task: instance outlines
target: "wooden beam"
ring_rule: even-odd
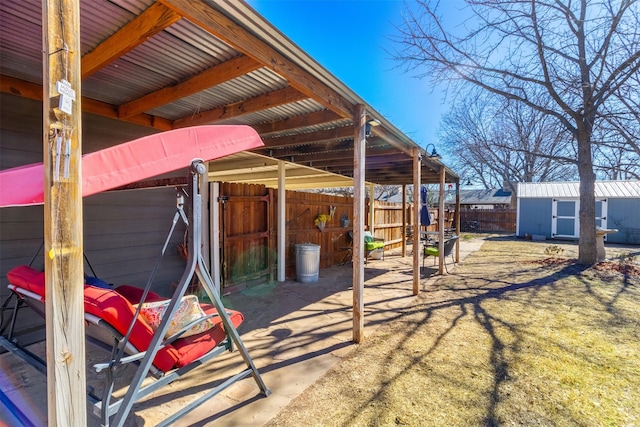
[[[82,123],[80,62],[81,58],[80,35],[80,0],[44,0],[42,4],[43,74],[44,83],[43,108],[44,214],[44,243],[47,380],[48,424],[58,426],[87,426],[84,308],[82,179],[81,163],[82,151]]]
[[[306,144],[323,143],[333,140],[338,140],[346,138],[353,138],[353,129],[350,125],[344,127],[336,128],[314,132],[303,133],[280,137],[263,139],[266,148],[280,148]],[[283,153],[277,153],[277,157],[283,157]],[[289,155],[296,155],[294,154],[284,154],[284,156]]]
[[[290,85],[327,108],[345,118],[352,118],[354,114],[353,106],[339,94],[315,77],[311,75],[284,55],[280,53],[263,40],[258,38],[203,0],[157,0],[161,3],[172,9],[192,22],[246,55],[251,57],[272,70],[286,79]]]
[[[174,128],[180,128],[199,125],[210,124],[226,119],[235,118],[252,113],[306,99],[308,97],[292,87],[282,89],[271,92],[243,101],[230,104],[179,119],[173,122]]]
[[[277,121],[264,123],[252,126],[263,138],[268,137],[268,133],[280,132],[325,124],[330,124],[344,119],[331,110],[322,110],[303,115],[290,117]]]
[[[0,75],[0,92],[7,93],[42,102],[43,85],[32,83],[4,75]],[[86,97],[82,97],[81,107],[83,112],[119,120],[116,106]],[[144,113],[124,119],[123,121],[148,127],[163,131],[173,129],[172,122],[166,119]]]
[[[347,155],[352,155],[351,150],[346,150],[339,152],[320,152],[308,159],[298,154],[298,161],[313,162],[313,167],[323,168],[324,167],[341,167],[351,165],[350,158],[346,158]],[[413,159],[403,154],[392,154],[379,156],[367,154],[367,169],[375,169],[379,166],[388,166],[390,170],[397,172],[401,168],[408,168],[412,167]],[[297,154],[290,154],[295,156]]]
[[[179,14],[160,3],[156,2],[110,37],[83,56],[81,68],[82,72],[82,80],[98,71],[108,64],[114,61],[166,28],[172,25],[182,17]]]
[[[137,99],[121,105],[118,109],[118,114],[120,118],[127,118],[153,109],[170,103],[177,100],[191,95],[249,73],[261,67],[259,63],[252,59],[245,56],[240,56],[220,64],[214,66],[201,73],[194,76],[180,83],[166,87]]]
[[[412,147],[407,143],[399,142],[395,136],[382,126],[372,126],[371,129],[373,135],[377,136],[406,154],[413,156],[414,151]]]

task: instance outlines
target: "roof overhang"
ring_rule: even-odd
[[[372,127],[366,143],[365,181],[379,184],[405,185],[413,183],[413,158],[422,156],[421,183],[440,183],[440,171],[444,168],[446,182],[458,182],[460,177],[438,160],[430,159],[423,149],[243,1],[237,0],[156,0],[84,0],[80,3],[81,15],[80,23],[82,91],[82,112],[147,127],[150,133],[200,125],[231,124],[249,125],[257,131],[266,146],[251,152],[287,162],[287,173],[305,175],[302,170],[308,171],[305,178],[292,176],[291,180],[299,183],[299,188],[340,186],[354,176],[354,141],[357,137],[355,111],[363,105],[368,119],[376,120],[380,125]],[[3,19],[0,25],[0,92],[41,101],[43,93],[42,38],[32,36],[42,32],[42,2],[38,0],[11,0],[0,3]],[[343,179],[332,179],[339,174]]]
[[[280,163],[285,168],[285,189],[290,190],[302,190],[324,188],[353,187],[353,179],[348,177],[314,168],[301,165],[246,151],[230,155],[224,158],[209,163],[209,181],[229,182],[249,184],[259,184],[271,188],[278,188]]]

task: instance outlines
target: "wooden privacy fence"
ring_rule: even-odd
[[[221,213],[219,221],[220,237],[221,282],[227,293],[239,290],[253,283],[273,282],[276,276],[277,260],[277,191],[258,185],[221,183],[219,197],[217,201]],[[353,198],[306,192],[286,191],[286,260],[285,273],[287,278],[294,278],[296,274],[296,245],[308,243],[320,245],[320,270],[343,262],[348,255],[352,244],[350,234],[353,230]],[[386,249],[400,247],[406,236],[406,228],[403,223],[402,204],[376,201],[373,222],[374,236],[385,240]],[[334,213],[322,230],[317,227],[314,220],[320,215],[329,215]],[[453,227],[454,211],[446,211],[445,228]],[[437,209],[430,209],[433,224],[427,229],[437,231]],[[408,225],[412,223],[412,206],[407,204],[406,220]],[[366,208],[365,225],[369,230],[369,205],[367,201]],[[348,225],[342,222],[343,215],[348,221]]]
[[[344,258],[351,243],[349,234],[352,230],[353,206],[353,199],[349,197],[334,196],[314,193],[287,191],[286,196],[286,230],[287,234],[286,241],[287,258],[286,277],[295,277],[296,244],[312,243],[320,246],[320,269],[339,264]],[[331,215],[331,206],[335,208],[331,219],[326,222],[323,230],[318,229],[314,221],[319,215]],[[344,213],[349,220],[349,225],[344,228],[341,223],[341,218]]]
[[[511,232],[515,233],[516,229],[516,225],[517,209],[470,209],[466,210],[461,210],[461,232]]]

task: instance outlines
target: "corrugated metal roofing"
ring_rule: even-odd
[[[376,157],[376,162],[366,166],[367,181],[388,184],[412,184],[412,161],[423,149],[242,0],[194,0],[167,4],[153,0],[83,0],[80,4],[80,43],[84,66],[89,66],[92,73],[82,79],[81,93],[84,111],[149,127],[149,133],[178,127],[202,124],[247,124],[259,129],[267,147],[253,151],[276,158],[297,159],[305,166],[316,164],[324,169],[352,177],[354,168],[354,114],[362,105],[368,118],[381,122],[366,139],[366,156]],[[41,0],[3,0],[0,4],[0,69],[3,92],[40,100],[43,86],[42,5]],[[439,168],[445,165],[438,160],[422,157],[422,183],[439,183]],[[221,80],[209,81],[208,71],[222,64]],[[458,176],[445,166],[446,182],[456,182]],[[223,64],[244,55],[243,65],[230,64],[226,69]],[[166,17],[165,21],[148,19],[160,15]],[[386,162],[380,160],[389,154],[394,160]]]
[[[517,198],[579,198],[580,194],[579,187],[579,182],[549,182],[545,183],[518,183]],[[640,181],[596,181],[595,186],[595,197],[600,198],[640,198]]]

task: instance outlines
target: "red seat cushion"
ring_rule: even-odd
[[[21,265],[10,270],[7,274],[7,278],[10,283],[16,286],[27,290],[41,296],[44,301],[45,293],[45,274],[26,265]]]
[[[215,316],[210,319],[215,324],[212,328],[200,334],[178,339],[172,343],[180,355],[176,365],[178,367],[186,366],[192,361],[207,353],[208,351],[226,338],[224,327],[220,316]],[[244,318],[243,314],[238,311],[226,309],[232,323],[236,328],[243,322]],[[213,305],[205,304],[201,304],[203,311],[208,315],[218,313]]]
[[[120,334],[125,335],[135,314],[135,310],[129,301],[117,292],[113,290],[109,290],[90,286],[86,286],[84,293],[84,302],[85,312],[92,314],[102,319],[116,329]],[[146,350],[149,346],[155,332],[140,318],[135,323],[130,339],[131,344],[141,351]],[[153,363],[159,370],[165,372],[173,368],[180,356],[173,346],[168,345],[158,351]]]
[[[84,294],[84,311],[104,320],[117,330],[120,334],[125,335],[135,314],[135,308],[131,305],[139,303],[143,290],[129,285],[123,285],[114,290],[85,285]],[[211,318],[215,325],[210,329],[199,334],[179,339],[159,350],[153,363],[159,370],[165,372],[177,367],[182,367],[187,365],[210,351],[226,338],[226,334],[219,316]],[[10,283],[39,295],[44,299],[45,291],[45,280],[44,273],[27,266],[17,266],[6,274]],[[146,350],[151,342],[154,332],[151,328],[140,316],[134,326],[130,339],[131,344],[139,350]],[[234,326],[238,327],[244,320],[242,313],[234,310],[226,310]],[[202,308],[206,314],[213,314],[217,311],[214,306],[207,304],[201,304]],[[145,301],[156,301],[164,298],[150,291]]]

